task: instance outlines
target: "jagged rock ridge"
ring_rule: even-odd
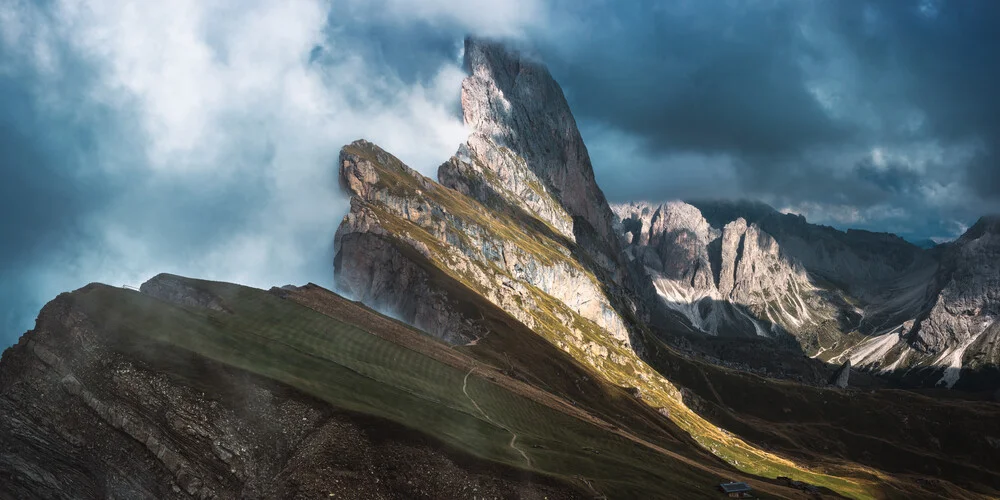
[[[614,218],[603,193],[596,183],[589,155],[561,89],[544,66],[495,42],[466,38],[464,60],[469,75],[462,83],[462,107],[466,124],[473,132],[455,157],[440,168],[439,177],[442,184],[472,197],[494,209],[499,202],[521,207],[548,224],[561,235],[582,245],[592,258],[614,273],[618,256],[617,239],[612,228]]]
[[[954,385],[964,373],[981,372],[965,385],[980,388],[994,386],[1000,358],[995,342],[1000,274],[995,266],[998,249],[996,217],[985,217],[958,240],[927,252],[892,235],[859,231],[842,231],[806,223],[801,216],[781,214],[760,203],[696,202],[709,216],[693,205],[676,201],[662,204],[630,203],[614,206],[627,254],[644,266],[656,284],[661,299],[694,330],[716,335],[752,335],[778,337],[789,332],[806,353],[837,364],[848,360],[861,369],[908,379],[909,383]]]
[[[844,303],[834,294],[818,288],[800,263],[786,253],[774,239],[756,224],[737,217],[720,227],[712,227],[695,206],[677,201],[656,205],[641,202],[613,206],[625,233],[626,251],[631,258],[642,262],[655,284],[663,303],[678,312],[692,329],[714,335],[771,337],[779,338],[794,334],[802,345],[817,345],[821,334],[831,329],[832,324],[841,319]]]
[[[636,354],[645,349],[627,316],[721,336],[765,337],[798,347],[806,354],[839,364],[847,354],[859,368],[879,371],[913,366],[887,354],[892,346],[885,334],[906,332],[908,350],[919,342],[909,329],[937,293],[938,260],[925,251],[892,235],[855,231],[844,232],[809,224],[800,216],[781,214],[762,204],[710,202],[623,205],[610,209],[593,178],[593,169],[562,92],[544,67],[495,43],[467,39],[465,55],[469,75],[463,83],[462,105],[471,136],[439,170],[440,185],[415,173],[374,145],[358,142],[345,149],[341,162],[343,184],[354,195],[351,212],[337,232],[337,281],[346,290],[454,343],[468,343],[488,334],[428,282],[434,273],[413,264],[413,252],[432,262],[444,263],[446,271],[533,328],[552,320],[562,323],[577,314]],[[540,317],[533,309],[542,308],[550,296],[567,309]],[[920,349],[940,354],[934,335],[925,332]],[[587,327],[571,327],[580,348]],[[961,342],[952,336],[949,356],[954,358]],[[945,367],[944,357],[929,364]]]
[[[523,229],[525,225],[534,229],[541,227],[519,211],[495,212],[484,210],[475,200],[425,178],[373,144],[357,140],[341,152],[341,180],[353,196],[352,209],[339,228],[335,240],[337,286],[361,300],[384,309],[453,343],[466,343],[487,334],[447,304],[447,298],[426,284],[430,276],[405,254],[415,252],[427,259],[446,264],[446,270],[530,327],[541,327],[533,309],[550,308],[544,303],[552,297],[623,345],[629,345],[631,333],[592,272],[572,257],[574,245],[570,241]],[[563,317],[569,312],[552,311],[556,316]]]
[[[995,388],[1000,370],[1000,259],[1000,217],[991,216],[982,218],[957,240],[934,249],[938,257],[938,264],[930,272],[914,273],[907,277],[912,286],[903,296],[906,306],[900,309],[907,314],[888,315],[888,327],[844,351],[836,359],[849,358],[856,364],[860,363],[887,374],[913,376],[924,383],[952,387],[961,381],[963,386],[976,389]]]
[[[544,214],[510,194],[522,191],[517,184],[498,180],[502,168],[484,162],[500,161],[507,165],[526,164],[513,150],[502,150],[506,157],[474,156],[467,145],[442,166],[438,176],[452,188],[423,177],[380,148],[365,141],[357,141],[343,148],[339,164],[342,185],[352,194],[351,210],[338,229],[335,245],[335,277],[340,291],[449,341],[475,346],[498,334],[486,317],[466,303],[469,296],[483,298],[589,369],[604,382],[628,388],[650,406],[663,409],[665,415],[709,449],[739,450],[740,456],[752,456],[755,463],[777,463],[781,460],[710,424],[688,406],[689,398],[644,360],[646,348],[664,349],[645,328],[647,315],[657,308],[641,288],[644,278],[652,290],[648,276],[635,274],[623,257],[607,253],[619,244],[603,238],[590,223],[578,224],[584,215],[576,215],[572,239]],[[551,193],[557,205],[564,206],[568,190]],[[510,112],[538,112],[532,107],[513,107]],[[421,314],[421,308],[432,309],[435,314]]]

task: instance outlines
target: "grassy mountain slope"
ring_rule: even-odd
[[[551,393],[540,390],[485,363],[485,353],[478,357],[448,347],[418,332],[329,293],[311,289],[273,293],[223,283],[187,281],[194,286],[219,297],[229,313],[174,305],[136,292],[99,285],[84,287],[65,298],[97,328],[123,343],[116,347],[125,352],[147,352],[161,345],[174,346],[224,364],[281,382],[342,409],[393,421],[437,439],[448,447],[494,462],[567,483],[584,492],[598,492],[615,497],[714,497],[714,484],[728,477],[746,479],[767,495],[794,498],[801,492],[747,477],[698,450],[668,427],[656,431],[652,422],[646,430],[654,439],[638,437]],[[591,407],[607,413],[628,412],[630,406],[599,392],[589,400]],[[572,361],[562,360],[563,366],[572,367]]]

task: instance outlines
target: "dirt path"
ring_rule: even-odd
[[[467,390],[467,384],[469,376],[474,372],[476,368],[472,367],[463,379],[463,385],[462,389],[464,394],[484,418],[491,423],[502,428],[511,434],[512,437],[509,443],[509,446],[520,454],[524,459],[528,467],[533,466],[530,457],[520,448],[516,444],[517,434],[507,427],[498,423],[489,417],[469,394]]]
[[[492,420],[467,392],[468,377],[477,369],[476,361],[467,354],[445,346],[440,342],[418,334],[416,330],[400,322],[377,316],[363,306],[340,297],[327,290],[315,285],[310,285],[289,293],[289,297],[302,305],[339,321],[345,321],[378,337],[424,355],[460,370],[468,369],[463,381],[463,393],[487,421],[508,431],[512,436],[509,446],[523,456],[528,467],[533,466],[530,457],[517,446],[517,434]],[[808,498],[808,493],[762,481],[749,474],[742,473],[722,463],[702,463],[667,449],[643,438],[619,428],[555,395],[522,381],[509,377],[488,365],[485,369],[480,370],[483,374],[482,379],[542,405],[620,436],[642,446],[680,461],[690,466],[721,477],[739,478],[761,491],[782,498]],[[713,456],[709,450],[699,448],[709,456]]]

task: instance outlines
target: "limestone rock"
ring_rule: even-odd
[[[738,217],[719,228],[714,228],[695,206],[683,202],[673,201],[661,204],[631,203],[613,206],[614,212],[622,220],[618,230],[624,233],[627,254],[644,265],[656,285],[660,300],[683,316],[694,328],[713,335],[732,335],[780,337],[791,331],[804,344],[816,343],[817,331],[827,329],[826,325],[819,326],[821,316],[836,315],[842,305],[821,293],[813,286],[809,275],[802,265],[784,251],[777,241],[755,224]]]
[[[924,318],[913,328],[915,344],[933,354],[940,353],[947,349],[970,345],[1000,319],[1000,217],[988,218],[984,217],[960,238],[948,246],[943,259],[943,265],[935,280],[940,289],[935,300]]]
[[[830,380],[829,385],[844,389],[848,388],[851,366],[851,362],[848,358],[833,375]]]
[[[184,306],[206,308],[218,311],[224,311],[225,309],[220,298],[204,290],[194,288],[178,277],[170,274],[163,273],[157,275],[144,283],[140,287],[141,292],[165,301]]]
[[[462,83],[462,108],[466,124],[473,132],[454,160],[446,163],[439,174],[442,183],[491,205],[490,196],[499,196],[508,204],[522,208],[541,219],[566,238],[577,239],[581,233],[594,232],[594,244],[587,248],[594,258],[611,268],[618,257],[618,237],[612,228],[614,217],[603,193],[596,183],[590,158],[561,89],[544,66],[517,52],[509,50],[499,43],[467,37],[465,44],[465,65],[469,75]],[[488,180],[489,186],[466,181],[469,170],[479,170],[480,177]]]
[[[474,320],[458,313],[444,292],[427,284],[431,274],[444,267],[452,280],[462,282],[530,327],[549,317],[536,311],[548,297],[591,322],[617,341],[628,343],[631,335],[615,305],[594,273],[574,258],[572,242],[538,230],[537,220],[521,212],[489,211],[475,200],[424,177],[373,144],[358,140],[343,149],[340,161],[341,184],[352,194],[351,211],[344,219],[335,238],[335,277],[341,291],[454,343],[466,343],[487,334],[476,326]]]

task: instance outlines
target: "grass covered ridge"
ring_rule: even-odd
[[[288,385],[338,407],[394,421],[440,440],[444,445],[472,455],[574,484],[583,491],[593,490],[618,497],[653,498],[668,496],[715,498],[714,485],[722,478],[741,475],[721,463],[701,463],[688,456],[630,436],[552,396],[518,388],[525,383],[505,379],[502,373],[412,330],[407,333],[395,332],[396,340],[370,332],[358,324],[382,325],[389,320],[372,312],[355,312],[350,323],[270,293],[236,285],[189,280],[196,286],[220,297],[230,313],[176,306],[136,292],[94,284],[72,293],[66,298],[100,330],[132,344],[165,343]],[[797,492],[744,476],[767,496],[796,498]],[[325,301],[346,301],[331,294]]]
[[[567,353],[602,379],[617,386],[637,388],[648,406],[665,409],[670,419],[707,450],[746,473],[767,477],[787,476],[836,491],[852,498],[870,498],[878,495],[877,473],[859,467],[853,470],[808,467],[758,448],[706,420],[686,406],[681,395],[681,390],[643,360],[631,349],[609,335],[591,320],[582,317],[559,300],[529,284],[527,296],[522,297],[520,313],[527,312],[536,333]],[[530,230],[524,222],[486,209],[475,200],[420,176],[377,147],[361,148],[351,145],[344,150],[370,162],[379,174],[378,185],[387,192],[404,192],[432,206],[442,207],[452,217],[489,233],[495,240],[510,241],[542,260],[559,259],[584,272],[600,287],[598,279],[567,254],[573,254],[569,248],[565,253],[552,249],[563,247],[564,242],[543,237],[544,233]],[[457,271],[456,258],[474,263],[478,260],[451,250],[439,239],[425,242],[432,252],[426,265],[460,282],[472,292],[487,298],[493,296],[489,288],[500,288],[502,279],[514,279],[504,270],[492,265],[484,275],[490,279],[486,284]],[[391,235],[420,235],[417,240],[438,239],[428,232],[421,234],[416,223],[374,199],[365,202],[378,211],[379,220],[398,244],[406,246],[409,242]],[[606,356],[594,353],[607,352]]]

